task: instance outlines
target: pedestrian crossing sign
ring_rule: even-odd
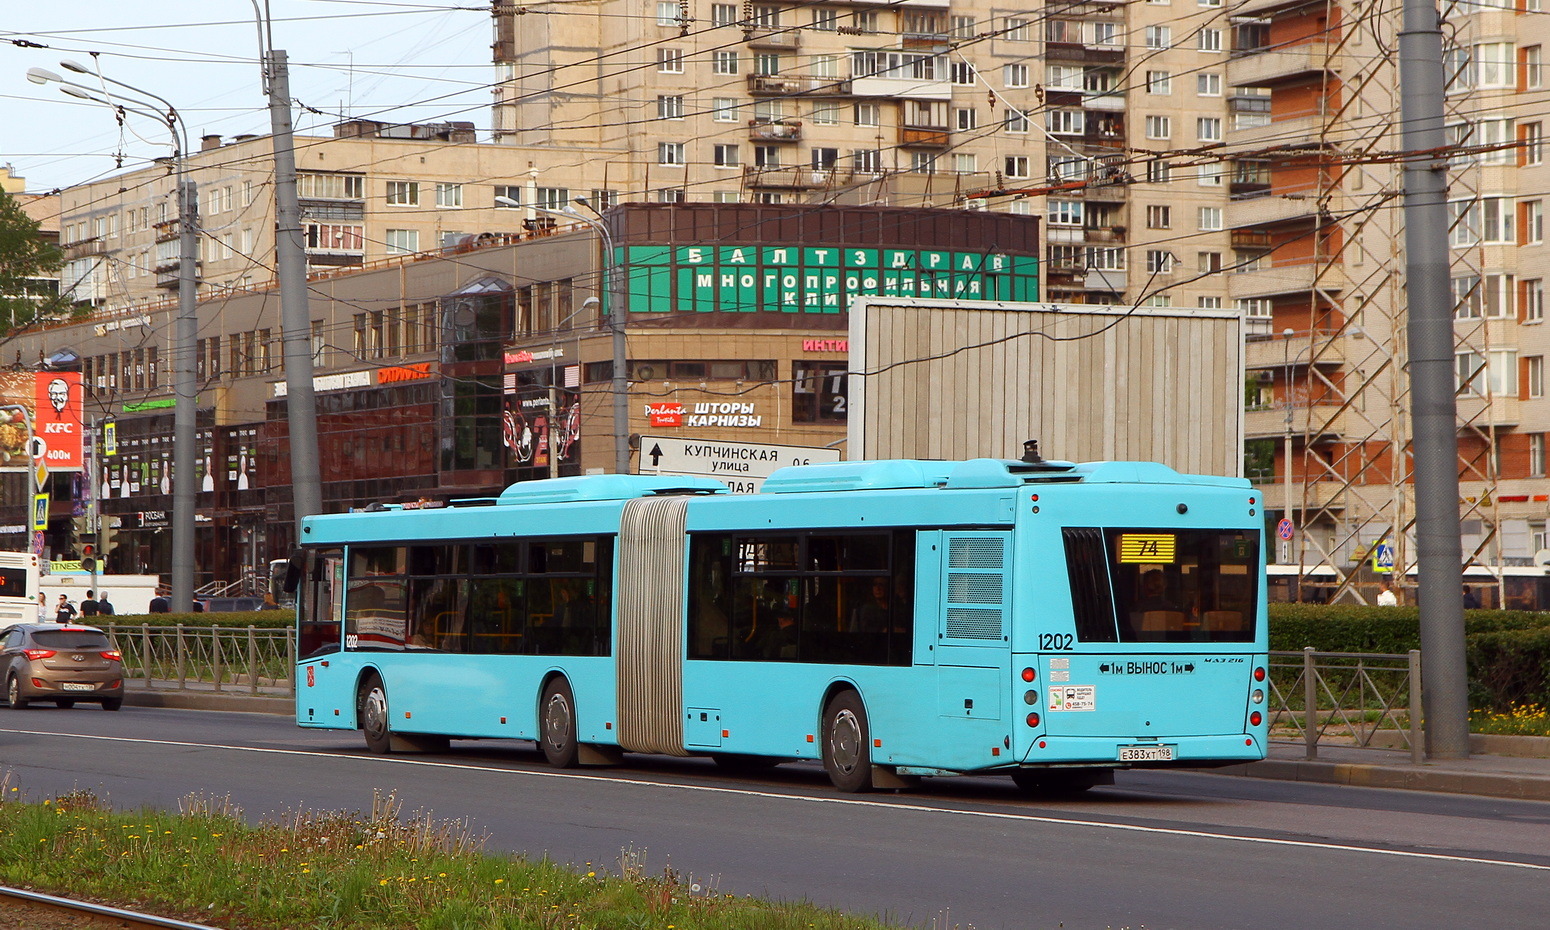
[[[1379,541],[1373,548],[1372,565],[1374,573],[1392,573],[1395,565],[1395,546],[1385,541]]]

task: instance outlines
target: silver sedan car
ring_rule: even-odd
[[[106,710],[117,711],[122,706],[124,687],[122,657],[102,630],[88,626],[51,623],[22,623],[0,630],[0,680],[4,687],[5,702],[11,709],[24,709],[33,701],[48,701],[67,709],[78,702],[98,703]]]

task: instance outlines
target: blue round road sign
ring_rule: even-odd
[[[1279,521],[1277,529],[1278,536],[1284,540],[1289,540],[1293,537],[1294,531],[1294,526],[1291,520],[1284,518]]]

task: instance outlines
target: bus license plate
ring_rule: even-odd
[[[66,682],[61,684],[62,690],[69,691],[91,691],[95,690],[95,685],[88,683],[78,683]]]
[[[1149,762],[1174,761],[1174,746],[1120,746],[1119,751],[1119,762]]]

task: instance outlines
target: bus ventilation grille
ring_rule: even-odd
[[[943,631],[946,637],[956,639],[1000,641],[1004,635],[1004,567],[1005,541],[998,537],[961,537],[948,539],[948,571],[946,575],[946,606]]]
[[[1004,550],[1003,539],[990,537],[966,537],[950,539],[949,544],[949,568],[1000,572],[1003,566]]]

